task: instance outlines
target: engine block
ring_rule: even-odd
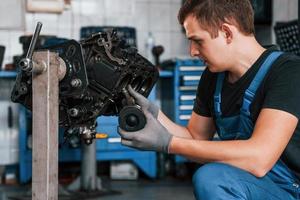
[[[59,124],[65,128],[65,138],[75,143],[76,139],[80,137],[89,145],[95,137],[96,131],[96,118],[101,115],[110,116],[118,116],[122,108],[128,105],[128,101],[125,97],[124,92],[129,84],[139,93],[147,97],[151,91],[158,78],[158,69],[151,63],[137,52],[136,48],[128,46],[125,41],[118,37],[115,30],[100,32],[92,35],[88,38],[78,42],[73,39],[58,45],[45,47],[45,49],[57,52],[66,65],[66,74],[59,84]],[[32,79],[31,72],[20,71],[17,77],[11,96],[12,101],[17,102],[22,104],[31,110],[32,104],[32,94],[31,89]]]

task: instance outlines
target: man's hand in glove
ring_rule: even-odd
[[[137,92],[129,85],[128,88],[129,93],[133,96],[137,104],[141,107],[143,111],[148,110],[153,116],[156,120],[159,112],[159,107],[153,103],[151,102],[146,98],[142,95]]]
[[[169,147],[172,137],[172,136],[162,124],[156,119],[154,117],[148,110],[145,110],[144,112],[146,119],[146,124],[144,128],[138,131],[134,132],[128,132],[119,128],[119,130],[118,131],[122,138],[121,142],[122,144],[127,146],[132,147],[143,150],[151,150],[161,152],[168,153]]]

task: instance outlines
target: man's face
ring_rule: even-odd
[[[189,15],[185,20],[183,25],[186,31],[186,35],[190,42],[190,52],[191,56],[195,56],[198,57],[205,62],[206,66],[208,67],[211,72],[221,72],[226,70],[228,63],[226,63],[227,47],[228,45],[224,36],[220,31],[217,37],[213,38],[211,37],[210,33],[201,27],[195,16]]]

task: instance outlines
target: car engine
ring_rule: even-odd
[[[129,109],[128,115],[132,120],[132,114],[139,119],[144,117],[139,114],[139,108],[128,94],[127,89],[128,85],[131,85],[133,89],[146,97],[150,94],[151,90],[158,79],[158,69],[151,63],[137,52],[137,49],[126,44],[125,40],[118,37],[116,30],[111,30],[93,34],[89,37],[78,42],[74,40],[69,40],[60,44],[51,46],[46,46],[39,50],[45,49],[57,52],[66,65],[66,73],[63,79],[59,83],[59,125],[65,128],[64,136],[66,140],[76,143],[83,139],[86,144],[90,144],[95,139],[96,129],[96,121],[97,117],[102,115],[109,116],[119,116],[121,110],[129,106],[136,108],[138,112]],[[19,71],[12,93],[11,98],[13,102],[17,102],[22,104],[31,110],[32,106],[32,93],[31,89],[32,81],[32,76],[30,71]],[[142,128],[144,124],[131,124],[131,131]],[[134,123],[145,122],[141,120],[134,119]]]

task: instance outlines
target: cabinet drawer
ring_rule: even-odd
[[[100,116],[102,117],[98,117],[97,120],[98,126],[105,125],[118,125],[118,117],[114,116]]]
[[[101,133],[105,133],[108,134],[109,137],[115,137],[120,135],[118,133],[117,130],[118,125],[116,124],[108,124],[110,125],[106,124],[98,124],[97,129],[96,128],[97,132]]]

